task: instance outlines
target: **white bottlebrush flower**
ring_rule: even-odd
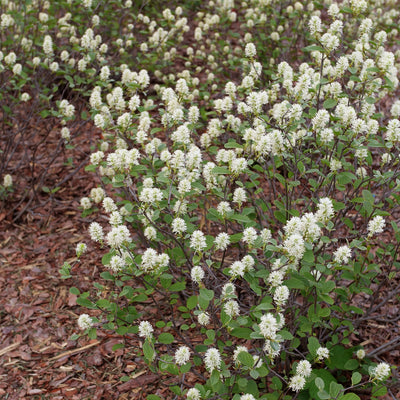
[[[361,349],[357,350],[356,354],[357,358],[361,360],[365,358],[366,354],[364,349]]]
[[[6,174],[3,179],[3,186],[6,188],[8,188],[12,186],[13,184],[13,180],[10,174]]]
[[[267,313],[267,314],[261,316],[261,320],[259,324],[260,331],[263,336],[267,339],[271,340],[275,340],[278,328],[277,320],[276,319],[271,313]]]
[[[90,198],[86,197],[82,197],[84,198],[81,198],[80,202],[80,206],[85,210],[90,209],[91,207],[91,203],[92,205]]]
[[[112,271],[117,272],[118,272],[124,269],[126,265],[125,260],[124,258],[117,255],[112,256],[112,257],[108,266]]]
[[[222,215],[221,216],[225,217],[225,216],[233,211],[228,202],[224,201],[223,201],[218,204],[217,209],[218,213]]]
[[[93,321],[91,317],[87,314],[81,314],[79,318],[78,319],[78,325],[81,330],[85,330],[91,328],[93,325]]]
[[[104,238],[103,228],[102,228],[100,224],[96,222],[92,222],[89,227],[89,234],[92,240],[96,242],[102,242]]]
[[[57,72],[59,68],[59,66],[58,62],[53,62],[49,65],[49,69],[53,72]]]
[[[197,230],[192,233],[192,235],[190,241],[190,247],[195,251],[199,252],[201,251],[207,246],[206,239],[202,231],[198,230]]]
[[[303,257],[305,250],[305,246],[304,241],[301,235],[297,233],[291,235],[286,239],[285,240],[283,244],[285,250],[287,251],[288,255],[295,258],[295,260],[299,260]]]
[[[144,236],[149,240],[154,240],[156,237],[157,233],[156,229],[152,226],[147,226],[144,231]]]
[[[215,369],[219,370],[220,368],[221,360],[221,356],[219,350],[215,348],[209,348],[206,352],[204,359],[204,361],[206,368],[210,372],[211,372]]]
[[[145,203],[150,203],[150,204],[161,201],[163,197],[163,194],[161,190],[157,188],[143,188],[139,196],[139,200]]]
[[[199,284],[202,280],[204,278],[205,274],[204,270],[200,266],[196,266],[191,269],[191,278],[195,283]]]
[[[199,314],[197,318],[200,325],[204,326],[208,325],[210,321],[210,318],[208,314],[209,313],[203,312]]]
[[[171,223],[173,233],[177,235],[181,235],[183,233],[187,230],[186,222],[181,218],[176,218],[172,221],[172,225]]]
[[[339,247],[334,253],[334,261],[340,264],[344,265],[348,263],[350,258],[351,258],[351,249],[346,245]]]
[[[178,185],[178,191],[180,195],[183,195],[191,190],[191,183],[189,179],[181,179]]]
[[[334,210],[332,200],[328,198],[321,198],[318,204],[317,212],[315,214],[316,220],[319,222],[325,223],[329,221],[333,216],[334,214]]]
[[[76,247],[76,254],[78,258],[87,251],[87,245],[84,243],[78,243]]]
[[[263,245],[265,245],[269,242],[272,237],[272,234],[270,230],[266,228],[265,228],[261,230],[260,235],[262,242]]]
[[[105,124],[105,120],[102,114],[96,114],[94,118],[94,122],[95,126],[101,129],[104,128]]]
[[[322,31],[322,24],[321,19],[317,16],[313,15],[315,16],[312,16],[309,22],[309,28],[311,35],[315,37],[318,33]]]
[[[289,297],[289,290],[287,286],[283,285],[281,286],[276,287],[274,295],[274,300],[278,307],[279,306],[283,306],[287,301]]]
[[[139,336],[142,337],[150,339],[152,338],[152,334],[154,331],[154,329],[150,323],[151,322],[145,321],[141,321],[139,325]]]
[[[90,159],[91,164],[96,165],[96,166],[100,164],[100,162],[104,159],[104,155],[105,156],[103,151],[98,151],[96,152],[91,154]]]
[[[340,170],[342,168],[342,164],[341,161],[334,159],[333,158],[330,162],[330,169],[332,172],[336,172]]]
[[[110,216],[109,218],[109,222],[112,227],[120,225],[123,223],[123,219],[121,213],[118,211],[113,211]]]
[[[230,300],[224,304],[224,310],[226,314],[232,318],[237,318],[235,317],[239,316],[240,312],[239,304],[234,300]]]
[[[295,375],[290,379],[289,386],[290,389],[296,392],[298,392],[303,389],[306,383],[306,381],[304,377],[299,375]]]
[[[186,346],[182,346],[178,348],[175,353],[175,358],[176,364],[181,365],[185,364],[189,361],[190,357],[190,349]]]
[[[235,261],[231,266],[229,270],[229,273],[232,277],[233,278],[243,277],[245,272],[245,268],[244,264],[240,261]]]
[[[247,168],[248,164],[245,158],[237,158],[233,160],[230,166],[230,170],[231,170],[233,174],[237,175],[244,171]]]
[[[253,58],[255,57],[257,53],[256,46],[252,43],[247,43],[245,47],[245,54],[247,58]]]
[[[247,255],[243,257],[241,261],[244,267],[244,271],[247,272],[251,271],[254,268],[255,262],[254,258],[250,255]]]
[[[20,75],[22,71],[22,65],[18,63],[14,65],[12,70],[14,75]]]
[[[302,360],[297,364],[296,371],[296,375],[299,375],[305,377],[305,378],[310,376],[312,371],[312,368],[310,362],[306,360]]]
[[[247,198],[245,189],[238,187],[240,188],[236,188],[233,194],[233,203],[235,203],[239,204],[239,206],[243,203],[247,201]]]
[[[383,217],[378,215],[379,216],[375,216],[370,222],[369,220],[367,231],[368,229],[368,237],[370,237],[378,233],[382,233],[385,226],[385,221]]]
[[[280,343],[274,342],[269,341],[271,340],[266,340],[266,341],[263,348],[264,352],[272,359],[278,356],[281,350],[281,346]]]
[[[256,398],[251,394],[245,394],[241,396],[240,399],[241,400],[256,400]]]
[[[226,250],[230,243],[230,238],[229,234],[225,233],[219,233],[215,239],[215,246],[217,250]]]
[[[44,53],[48,56],[51,56],[53,53],[53,42],[51,36],[47,35],[44,38],[43,45],[43,49]]]
[[[390,365],[384,362],[381,362],[372,370],[371,375],[372,378],[378,381],[384,380],[389,377],[389,376],[391,372]]]
[[[25,92],[21,94],[20,99],[21,101],[26,102],[30,100],[31,96],[30,97],[29,93]]]
[[[131,242],[131,240],[130,233],[128,229],[125,225],[121,225],[119,226],[113,227],[112,229],[107,235],[106,239],[107,243],[110,247],[117,248],[123,246],[121,245],[127,242]]]
[[[281,285],[283,281],[284,277],[284,272],[280,270],[275,270],[277,271],[272,271],[269,276],[268,279],[269,284],[273,287],[276,287]]]
[[[221,293],[221,299],[223,299],[229,297],[236,297],[236,292],[235,285],[231,282],[227,282],[223,287]]]
[[[187,400],[201,400],[201,395],[199,390],[195,388],[190,388],[192,389],[189,389],[186,395]]]
[[[256,240],[257,238],[257,232],[254,228],[250,227],[248,228],[247,228],[243,231],[243,235],[241,240],[249,246],[252,246]]]
[[[329,350],[325,347],[319,347],[316,352],[317,357],[318,361],[323,361],[321,360],[325,359],[329,357]]]
[[[117,210],[117,206],[116,206],[114,201],[113,199],[109,197],[105,197],[102,202],[103,207],[106,212],[108,213],[112,213],[112,212]]]

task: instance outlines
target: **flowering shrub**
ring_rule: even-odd
[[[98,296],[72,288],[81,306],[102,311],[97,317],[84,313],[78,320],[79,329],[93,338],[99,328],[138,336],[142,342],[142,355],[151,370],[175,379],[170,389],[175,395],[190,399],[224,398],[229,399],[359,399],[358,389],[369,390],[372,399],[385,395],[392,368],[385,362],[376,363],[358,343],[357,331],[395,295],[382,300],[378,290],[398,275],[399,228],[393,216],[399,205],[400,102],[391,100],[398,85],[398,52],[394,52],[399,14],[393,1],[306,2],[254,0],[243,3],[229,1],[189,2],[172,9],[126,1],[73,0],[56,2],[34,1],[26,9],[4,0],[1,18],[2,33],[12,46],[12,35],[23,30],[28,37],[18,36],[22,51],[2,54],[3,79],[22,101],[39,101],[43,118],[50,114],[61,121],[60,140],[69,142],[72,130],[90,113],[93,125],[102,131],[102,138],[93,151],[87,169],[100,177],[102,184],[80,200],[84,216],[95,213],[87,234],[103,252],[103,281],[94,283]],[[27,90],[34,76],[46,77],[41,95]],[[66,262],[60,271],[65,279],[71,275],[71,266]],[[190,387],[186,379],[188,372],[198,377],[195,387]],[[78,259],[84,256],[87,246],[81,242],[76,248]],[[4,174],[4,191],[11,188],[13,180]],[[159,312],[152,314],[142,304],[152,303]],[[34,27],[39,20],[40,31],[35,37]]]

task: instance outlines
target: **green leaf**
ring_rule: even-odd
[[[187,299],[186,305],[189,311],[193,309],[197,306],[198,302],[198,300],[197,296],[192,296]]]
[[[230,170],[228,168],[224,167],[217,166],[213,168],[211,172],[216,175],[223,174],[230,174]]]
[[[213,299],[214,295],[214,292],[215,291],[203,288],[201,289],[200,290],[200,297],[201,297],[209,301],[211,301]]]
[[[313,337],[309,337],[308,339],[308,343],[307,347],[313,357],[316,357],[318,348],[321,347],[321,346],[317,338]]]
[[[158,340],[161,343],[165,344],[169,344],[173,343],[175,339],[173,335],[169,333],[163,333],[159,335]]]
[[[153,347],[150,342],[146,339],[143,345],[143,350],[144,356],[149,362],[153,361],[154,355],[154,351]]]
[[[352,385],[356,385],[357,384],[361,381],[362,377],[362,376],[359,372],[355,371],[356,372],[353,372],[351,380],[352,384]]]
[[[374,104],[376,101],[376,99],[372,97],[368,97],[364,100],[369,104]]]
[[[224,146],[226,149],[239,148],[243,148],[243,146],[234,141],[230,141],[226,143],[225,142]]]
[[[341,185],[345,185],[352,182],[352,181],[356,179],[356,176],[353,174],[349,172],[342,172],[337,175],[337,182]]]
[[[318,398],[322,400],[326,400],[331,399],[331,395],[324,390],[317,392],[317,394]]]
[[[328,99],[324,101],[323,106],[326,109],[330,109],[336,106],[337,104],[337,100],[333,99]]]
[[[236,220],[237,222],[244,223],[244,224],[253,222],[249,217],[241,214],[232,214],[234,215],[230,216],[230,219]]]
[[[338,398],[338,400],[361,400],[359,396],[353,393],[348,393]]]
[[[79,289],[75,287],[71,287],[69,291],[70,293],[75,295],[79,295],[80,293]]]
[[[94,306],[92,302],[88,299],[86,298],[78,297],[76,301],[77,304],[84,307],[90,308],[94,308]]]
[[[249,339],[250,339],[250,335],[252,332],[253,331],[249,328],[235,328],[229,333],[233,336],[238,338]]]
[[[317,388],[321,391],[324,389],[325,385],[324,381],[320,377],[316,377],[318,378],[315,378],[315,384]]]
[[[245,351],[243,351],[238,354],[238,359],[241,364],[250,368],[252,368],[254,364],[254,360],[252,355]]]
[[[184,281],[180,282],[177,282],[171,285],[168,290],[171,291],[181,291],[185,290],[186,286],[186,282]]]
[[[333,382],[330,383],[329,393],[331,397],[336,398],[343,389],[344,388],[343,385],[337,383],[333,381]]]
[[[320,46],[315,45],[312,45],[305,47],[303,49],[302,48],[303,52],[308,52],[317,51],[324,52],[324,48]]]
[[[119,349],[124,348],[124,343],[118,343],[112,346],[112,351],[115,351]]]
[[[357,368],[358,368],[359,364],[358,360],[354,359],[351,359],[347,361],[344,366],[344,369],[349,370],[353,370]]]

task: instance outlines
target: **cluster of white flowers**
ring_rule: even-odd
[[[390,365],[384,362],[382,362],[372,369],[371,374],[372,379],[379,381],[380,381],[384,380],[388,378],[391,372]]]
[[[260,331],[263,336],[267,339],[271,340],[275,340],[276,339],[277,331],[280,329],[278,323],[276,319],[271,313],[268,313],[261,316],[261,320],[259,324]]]
[[[198,266],[194,266],[191,270],[191,278],[193,281],[194,282],[198,284],[204,279],[205,273],[202,267]]]
[[[329,354],[329,350],[325,347],[319,347],[316,352],[317,357],[318,361],[322,361],[324,359],[328,358],[330,353]]]
[[[209,372],[211,372],[215,369],[219,370],[221,366],[220,366],[222,361],[220,353],[218,349],[214,348],[209,348],[206,352],[204,359],[204,362],[206,367]]]
[[[116,226],[112,227],[111,231],[108,233],[106,237],[106,241],[109,246],[113,248],[119,248],[125,244],[126,244],[132,241],[129,230],[128,229],[125,225],[118,225],[120,226]]]
[[[202,313],[198,314],[198,321],[200,325],[205,326],[209,324],[210,320],[210,318],[209,314],[205,312],[200,312]]]
[[[190,357],[190,349],[186,346],[182,346],[178,348],[175,353],[175,358],[176,364],[181,365],[185,364],[189,361]]]
[[[90,328],[92,327],[94,323],[91,317],[87,314],[81,314],[78,319],[78,325],[81,330],[85,330]]]
[[[342,265],[347,265],[352,255],[351,250],[347,245],[346,245],[339,247],[334,253],[334,261]]]
[[[225,251],[229,245],[230,243],[230,238],[229,234],[223,232],[218,234],[215,239],[215,247],[217,250],[221,250]]]
[[[206,239],[203,232],[199,230],[197,230],[192,233],[190,241],[190,248],[197,252],[200,252],[207,246]]]
[[[59,107],[61,113],[64,117],[69,118],[73,117],[75,113],[75,109],[74,105],[69,103],[68,101],[64,99],[60,102]]]
[[[156,202],[160,202],[163,198],[163,193],[160,189],[156,188],[150,188],[147,187],[143,188],[139,196],[139,200],[144,203],[148,203],[151,204]]]
[[[151,322],[145,321],[141,321],[139,325],[139,336],[142,337],[149,339],[151,339],[153,335],[154,329],[150,323]]]
[[[383,217],[378,215],[379,216],[375,216],[372,220],[369,221],[367,231],[368,229],[368,237],[370,237],[376,234],[381,233],[383,232],[385,225],[385,221]]]
[[[10,188],[13,184],[13,180],[10,174],[6,174],[5,176],[4,174],[3,181],[3,186],[6,188]]]
[[[169,262],[169,256],[165,253],[160,253],[162,254],[157,253],[154,249],[148,247],[142,256],[142,260],[140,264],[140,269],[146,272],[154,272],[161,268],[168,266]]]

